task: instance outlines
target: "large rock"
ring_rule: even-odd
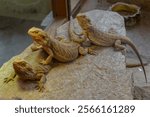
[[[49,72],[47,76],[47,81],[45,85],[46,89],[43,93],[38,92],[38,91],[33,89],[27,90],[29,88],[21,88],[21,84],[16,80],[7,84],[2,84],[5,77],[9,76],[11,71],[13,71],[12,66],[12,62],[14,58],[4,64],[0,70],[0,95],[2,99],[6,98],[10,98],[35,99],[133,99],[132,94],[132,86],[131,77],[130,73],[127,73],[125,63],[125,56],[119,52],[115,52],[111,47],[109,48],[100,48],[97,50],[98,56],[91,55],[81,56],[73,62],[65,63],[60,63],[52,69]],[[99,30],[108,31],[113,28],[118,34],[122,35],[126,34],[124,26],[124,21],[122,17],[116,13],[105,11],[95,10],[85,13],[90,17],[92,21],[93,25],[95,25]],[[67,25],[69,24],[65,24],[57,30],[57,35],[63,35],[67,37]],[[25,56],[31,53],[30,47],[23,52],[21,56]],[[75,24],[75,30],[79,32],[81,31],[77,24]]]

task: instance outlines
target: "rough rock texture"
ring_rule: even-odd
[[[126,33],[126,30],[124,26],[124,18],[122,16],[117,13],[109,11],[98,10],[95,10],[91,11],[84,13],[90,18],[93,25],[100,30],[104,31],[108,32],[107,31],[111,32],[112,28],[114,32],[120,35],[124,35],[125,37]],[[66,38],[68,37],[68,33],[67,28],[68,30],[68,25],[64,24],[62,27],[58,28],[57,35],[66,37]],[[81,29],[78,24],[76,19],[74,22],[74,26],[75,32],[80,33],[81,33]]]
[[[133,95],[134,93],[134,99],[141,99],[139,100],[143,99],[146,100],[150,100],[150,73],[147,71],[150,71],[150,65],[149,65],[145,67],[147,72],[148,83],[145,83],[143,72],[141,68],[135,68],[131,70],[135,71],[133,73],[134,82],[133,87],[134,85],[134,90]]]
[[[145,79],[142,68],[141,67],[129,68],[127,70],[133,73],[133,82],[134,80],[133,85],[133,90],[134,88],[133,93],[133,95],[134,99],[139,100],[149,100],[150,98],[150,71],[149,73],[150,69],[150,64],[148,64],[146,61],[146,60],[143,59],[143,63],[146,63],[149,65],[146,65],[145,67],[148,80],[148,83],[145,82]],[[127,58],[126,61],[127,64],[139,64],[139,61],[134,58]]]
[[[132,82],[130,73],[126,71],[125,60],[125,56],[119,52],[115,52],[112,48],[99,48],[97,51],[98,55],[96,56],[91,55],[81,56],[76,60],[72,62],[68,63],[60,63],[51,70],[49,72],[47,76],[47,81],[45,85],[46,89],[43,93],[41,93],[33,89],[27,90],[28,84],[26,87],[22,87],[22,84],[19,83],[17,78],[15,81],[6,84],[2,84],[5,77],[9,76],[11,71],[13,71],[12,66],[12,62],[14,58],[4,64],[0,70],[0,98],[2,99],[6,98],[7,99],[17,98],[28,99],[133,99],[132,94]],[[109,29],[114,28],[116,32],[120,34],[125,35],[125,31],[123,18],[119,15],[117,13],[113,13],[108,11],[102,11],[97,10],[86,13],[92,20],[92,23],[96,25],[98,29],[102,30],[109,31]],[[66,24],[59,28],[57,34],[65,35],[67,24]],[[25,56],[31,52],[29,48],[23,52],[21,56]],[[76,31],[80,31],[75,23]]]

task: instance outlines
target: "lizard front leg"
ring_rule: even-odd
[[[84,36],[83,32],[79,34],[78,34],[73,30],[70,35],[71,35],[72,38],[70,39],[73,40],[75,42],[80,44],[86,41],[86,37]]]
[[[14,73],[10,73],[12,74],[8,77],[4,79],[4,83],[7,83],[14,80],[17,76],[15,72]]]
[[[99,46],[96,46],[92,45],[94,46],[88,47],[88,54],[94,55],[98,55],[98,53],[94,50]]]
[[[84,56],[88,53],[88,49],[86,48],[82,48],[84,47],[79,46],[79,51],[78,49],[79,53],[80,54]]]
[[[84,57],[86,54],[97,55],[97,53],[91,48],[84,48],[80,46],[79,49],[79,54],[83,55]]]
[[[76,33],[74,29],[74,24],[72,20],[74,18],[71,17],[69,24],[69,28],[68,29],[70,40],[72,40],[72,41],[80,44],[86,41],[86,38],[85,38],[83,33],[82,32],[80,33]]]
[[[38,81],[38,86],[37,84],[36,88],[39,92],[43,92],[45,88],[44,87],[45,81],[46,83],[46,78],[45,74],[41,73],[37,74],[37,78],[38,77],[42,78]]]
[[[31,45],[31,49],[32,51],[36,51],[42,48],[42,45],[37,44],[34,40],[32,47]]]
[[[50,63],[51,63],[52,59],[54,55],[51,49],[49,48],[44,48],[44,49],[48,54],[49,55],[46,60],[44,60],[40,63],[46,65]]]

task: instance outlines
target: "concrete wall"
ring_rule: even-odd
[[[49,0],[0,0],[0,16],[4,16],[20,18],[24,19],[37,20],[41,20],[48,14],[51,9],[51,1]]]

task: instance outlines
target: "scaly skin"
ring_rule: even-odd
[[[40,63],[44,64],[48,64],[51,63],[52,58],[54,58],[60,62],[69,62],[75,60],[79,55],[79,54],[83,55],[87,54],[86,50],[85,52],[83,47],[82,49],[81,46],[79,44],[70,42],[71,43],[64,43],[60,41],[58,41],[58,40],[48,36],[46,32],[43,30],[39,28],[33,27],[28,30],[28,34],[32,37],[33,41],[34,41],[38,44],[42,46],[43,50],[45,50],[48,54],[49,55],[46,60],[44,60]]]
[[[4,82],[7,83],[17,77],[22,80],[25,81],[38,81],[38,84],[36,88],[41,92],[43,92],[44,88],[44,83],[46,82],[46,78],[45,76],[51,68],[51,66],[49,65],[46,66],[39,63],[40,60],[47,57],[47,55],[40,50],[39,51],[31,52],[33,53],[29,55],[23,59],[21,58],[17,58],[13,63],[13,67],[15,72],[11,74],[11,76],[7,78],[5,78]]]
[[[69,23],[68,32],[69,37],[71,41],[79,44],[82,45],[82,43],[86,41],[86,37],[81,33],[82,34],[78,34],[74,32],[73,19],[71,16]],[[86,47],[86,49],[84,49],[81,45],[80,47],[80,51],[81,49],[83,54],[83,52],[86,53],[93,55],[97,55],[97,54],[94,50],[93,48],[96,48],[94,46]]]
[[[83,30],[83,34],[94,44],[100,46],[109,47],[113,46],[117,49],[122,50],[126,49],[124,48],[126,47],[120,44],[128,44],[134,51],[137,55],[139,59],[144,72],[146,82],[147,82],[147,78],[146,73],[142,60],[138,51],[136,47],[132,41],[127,37],[114,34],[100,31],[101,30],[97,30],[94,26],[93,27],[90,20],[86,15],[82,14],[78,14],[76,18],[77,18],[79,24]]]
[[[83,34],[76,34],[73,29],[74,29],[73,18],[71,17],[69,22],[69,26],[68,31],[70,40],[80,44],[85,41],[86,41],[86,38],[83,37]]]

